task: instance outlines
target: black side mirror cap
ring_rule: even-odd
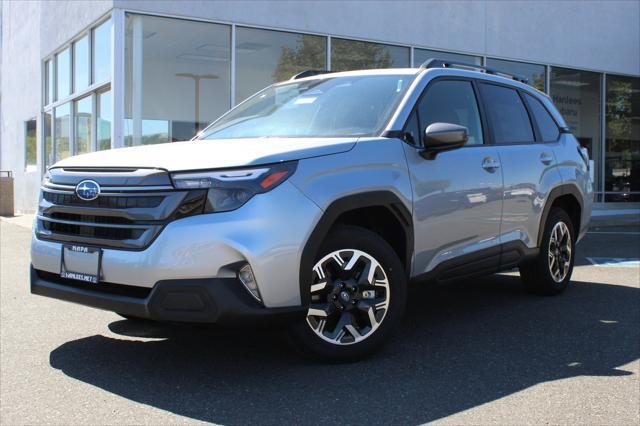
[[[464,146],[468,140],[468,130],[466,127],[449,123],[433,123],[426,128],[424,136],[424,148],[420,151],[420,155],[426,159],[434,159],[439,152],[450,151]]]

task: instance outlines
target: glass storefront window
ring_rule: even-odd
[[[53,164],[54,160],[53,158],[52,143],[52,116],[51,111],[46,111],[44,114],[44,137],[45,141],[44,146],[44,153],[43,157],[44,161],[45,169],[49,166]]]
[[[230,27],[226,25],[199,22],[177,19],[128,14],[126,18],[125,53],[125,146],[172,141],[187,140],[230,108]]]
[[[551,71],[550,92],[553,102],[563,117],[580,144],[588,149],[590,158],[594,160],[595,166],[595,192],[602,192],[602,186],[600,173],[602,161],[601,148],[600,106],[601,102],[601,74],[592,72],[553,67]]]
[[[45,106],[53,102],[54,98],[54,65],[52,60],[47,60],[45,63]]]
[[[414,48],[414,65],[412,66],[418,67],[428,60],[434,58],[471,64],[478,65],[482,65],[482,58],[478,56],[469,55],[447,52],[424,49]]]
[[[236,27],[236,104],[258,91],[275,82],[287,80],[297,73],[310,69],[322,70],[326,69],[326,37],[260,29]]]
[[[606,84],[606,117],[605,201],[640,201],[640,78],[607,75]]]
[[[111,110],[111,91],[108,90],[97,94],[97,121],[96,125],[97,137],[97,149],[100,150],[111,149],[111,123],[112,119]]]
[[[73,44],[73,70],[74,92],[75,93],[88,87],[90,82],[89,73],[90,66],[89,59],[89,37],[85,36]]]
[[[503,72],[526,78],[528,80],[528,84],[537,89],[544,92],[546,87],[545,81],[546,77],[546,67],[542,65],[520,62],[503,60],[491,58],[487,58],[487,66]]]
[[[111,41],[112,23],[110,19],[109,19],[93,30],[93,56],[92,60],[93,66],[93,82],[97,83],[109,80],[111,73]]]
[[[69,47],[56,55],[56,99],[59,100],[64,98],[70,95],[71,91],[70,54],[70,49]]]
[[[332,71],[343,71],[363,69],[390,68],[410,67],[410,48],[404,47],[370,42],[333,38],[331,39],[331,67]]]
[[[37,163],[37,121],[35,118],[25,122],[25,169],[28,171],[34,170]]]
[[[90,152],[92,149],[92,97],[88,96],[79,100],[74,103],[75,139],[75,155]]]
[[[58,161],[67,157],[70,155],[70,104],[67,103],[55,108],[55,161]]]

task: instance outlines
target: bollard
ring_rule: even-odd
[[[0,171],[0,216],[14,216],[14,180],[13,176],[12,171]]]

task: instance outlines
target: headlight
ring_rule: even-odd
[[[239,208],[256,194],[267,192],[276,187],[292,175],[297,165],[296,161],[274,165],[248,169],[239,169],[220,171],[209,171],[178,173],[170,174],[175,188],[188,190],[197,189],[207,189],[208,193],[204,213],[229,211]]]

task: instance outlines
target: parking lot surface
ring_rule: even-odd
[[[340,423],[359,424],[415,424],[434,422],[453,424],[640,424],[640,270],[633,261],[640,258],[640,229],[629,227],[596,229],[580,244],[571,287],[560,297],[533,297],[523,291],[516,271],[441,287],[416,286],[410,290],[409,304],[403,327],[389,345],[373,357],[357,364],[319,365],[298,358],[279,331],[224,330],[145,324],[124,320],[117,315],[29,294],[28,274],[30,230],[4,220],[0,224],[0,424],[182,424],[204,422],[224,424]]]

